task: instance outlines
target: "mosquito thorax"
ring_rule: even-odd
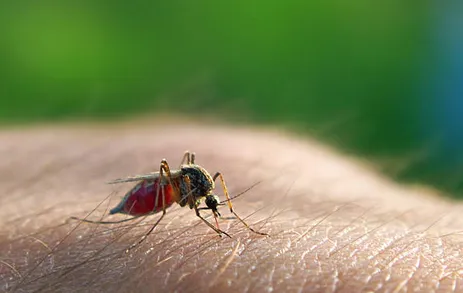
[[[214,189],[215,185],[213,180],[209,172],[202,167],[198,165],[192,164],[188,164],[190,165],[185,165],[181,166],[181,171],[183,176],[188,176],[193,194],[196,197],[203,197],[210,193],[210,191]]]

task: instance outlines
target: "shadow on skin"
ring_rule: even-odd
[[[89,129],[74,127],[0,132],[0,150],[2,158],[7,158],[0,168],[2,189],[11,191],[0,196],[2,218],[0,222],[0,289],[9,292],[188,292],[199,291],[222,292],[293,292],[298,291],[325,292],[462,290],[460,271],[462,262],[460,233],[463,229],[461,205],[436,198],[432,192],[401,187],[384,179],[351,159],[340,156],[314,142],[305,142],[280,134],[221,127],[212,128],[190,124],[189,128],[173,126],[162,127],[162,140],[158,135],[161,129],[128,125],[118,127],[101,125]],[[232,196],[259,181],[263,182],[234,201],[234,209],[254,228],[272,236],[265,237],[252,233],[236,220],[221,220],[220,225],[232,238],[220,237],[197,218],[192,210],[176,206],[169,209],[164,219],[144,243],[128,253],[124,251],[151,227],[159,215],[140,218],[135,221],[112,225],[95,225],[65,220],[72,216],[80,216],[99,221],[132,185],[109,186],[102,183],[115,178],[156,170],[162,158],[166,158],[174,169],[187,148],[197,153],[196,161],[212,173],[219,171],[223,173]],[[230,217],[226,207],[220,207],[223,217]],[[215,190],[223,197],[218,185]]]

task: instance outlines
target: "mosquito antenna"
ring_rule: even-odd
[[[231,197],[230,196],[230,200],[232,200],[246,193],[252,189],[259,184],[263,182],[261,181],[259,181],[255,183],[243,191],[239,193],[238,194]],[[228,202],[228,200],[224,200],[219,203],[221,205],[227,202]]]

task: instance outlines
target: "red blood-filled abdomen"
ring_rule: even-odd
[[[159,179],[154,181],[141,181],[128,192],[118,206],[111,210],[109,214],[122,213],[137,216],[153,213],[161,212],[163,208],[162,190],[159,190],[159,196],[156,203],[157,190],[159,187]],[[174,202],[173,189],[171,185],[164,185],[165,205],[166,208],[170,207]]]

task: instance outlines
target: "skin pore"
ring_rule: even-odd
[[[322,292],[442,292],[463,291],[462,275],[463,221],[461,204],[439,198],[431,191],[400,186],[380,176],[354,159],[347,158],[313,141],[302,140],[276,132],[186,124],[180,125],[150,122],[139,125],[52,127],[0,131],[0,185],[3,192],[0,196],[0,292]],[[254,229],[270,234],[270,238],[254,234],[230,215],[227,206],[220,206],[219,211],[225,219],[219,220],[220,228],[233,236],[220,238],[188,208],[171,207],[162,221],[141,245],[126,253],[126,248],[139,240],[161,214],[113,225],[95,225],[69,220],[72,215],[100,221],[132,185],[128,184],[108,185],[103,183],[115,178],[158,170],[161,159],[166,158],[171,169],[176,169],[185,150],[196,151],[196,162],[213,174],[218,170],[222,173],[232,196],[259,182],[255,187],[233,200],[234,210]],[[224,199],[220,184],[216,182],[215,193]],[[214,225],[210,211],[202,210],[202,214]],[[120,220],[125,216],[115,215],[104,220]]]

